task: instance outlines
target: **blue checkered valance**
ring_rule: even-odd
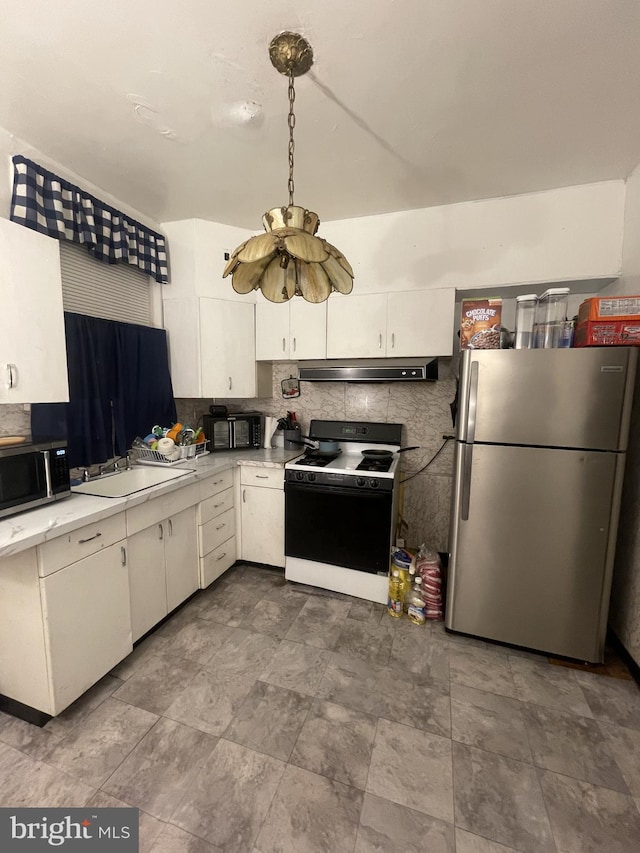
[[[10,218],[16,222],[55,238],[69,240],[85,245],[97,259],[110,263],[129,263],[151,276],[159,283],[166,283],[168,279],[167,251],[164,236],[150,229],[70,183],[20,155],[13,156],[14,182]]]

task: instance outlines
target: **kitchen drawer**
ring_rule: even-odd
[[[248,485],[259,486],[284,490],[284,472],[283,468],[271,468],[255,466],[241,466],[240,473],[242,485]]]
[[[38,546],[38,567],[40,576],[45,577],[60,569],[106,548],[126,537],[125,513],[121,512],[111,517],[82,527]]]
[[[145,502],[126,511],[126,523],[127,535],[130,536],[156,524],[158,524],[169,517],[171,504],[169,499],[170,495],[164,495]]]
[[[203,589],[208,586],[236,562],[236,538],[233,536],[224,542],[214,550],[210,552],[200,559],[200,585]]]
[[[181,487],[173,491],[167,495],[168,507],[168,518],[176,515],[183,510],[195,505],[200,501],[200,484],[196,483],[190,485]]]
[[[203,501],[212,496],[233,486],[233,469],[228,469],[210,477],[200,483],[200,500]]]
[[[233,507],[234,501],[233,489],[230,488],[205,500],[200,503],[198,521],[199,524],[204,524],[217,517]]]
[[[235,531],[235,521],[234,510],[231,509],[221,515],[211,520],[198,528],[200,555],[202,557],[217,548],[227,539],[234,535]]]

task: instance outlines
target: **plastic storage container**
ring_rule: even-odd
[[[534,347],[539,348],[558,348],[561,344],[568,307],[569,288],[553,288],[546,290],[539,299],[536,311],[534,334]]]
[[[532,348],[534,344],[533,340],[533,336],[538,298],[536,294],[519,295],[516,299],[516,320],[514,349],[525,349]]]

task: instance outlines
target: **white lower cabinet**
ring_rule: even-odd
[[[129,537],[128,542],[132,634],[134,642],[161,620],[168,613],[165,574],[165,560],[164,531],[163,524],[159,523]]]
[[[200,587],[205,588],[224,573],[236,560],[237,550],[236,545],[233,476],[233,470],[228,470],[202,483],[201,492],[201,501],[198,508],[198,530],[200,581]]]
[[[69,705],[131,652],[132,647],[126,543],[114,544],[41,580],[42,602],[45,636],[48,649],[52,695],[53,713],[57,714]]]
[[[132,632],[134,642],[138,639],[198,589],[198,566],[195,507],[191,507],[165,519],[129,537],[129,568]]]
[[[12,556],[0,558],[0,694],[53,717],[61,712],[132,651],[127,546],[124,513],[116,515]]]
[[[241,518],[242,533],[241,540],[241,557],[245,560],[281,567],[285,566],[284,549],[284,472],[282,468],[272,468],[248,466],[240,466]]]
[[[136,507],[126,512],[129,549],[129,575],[132,635],[135,642],[194,592],[198,589],[198,570],[196,506],[199,496],[199,485],[192,485]]]

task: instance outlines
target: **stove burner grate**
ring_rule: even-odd
[[[385,472],[389,471],[393,461],[392,457],[388,458],[366,458],[361,461],[355,470],[362,471]]]
[[[324,467],[327,465],[339,456],[341,451],[331,454],[322,454],[312,450],[307,450],[302,458],[294,462],[295,465],[305,466]]]

